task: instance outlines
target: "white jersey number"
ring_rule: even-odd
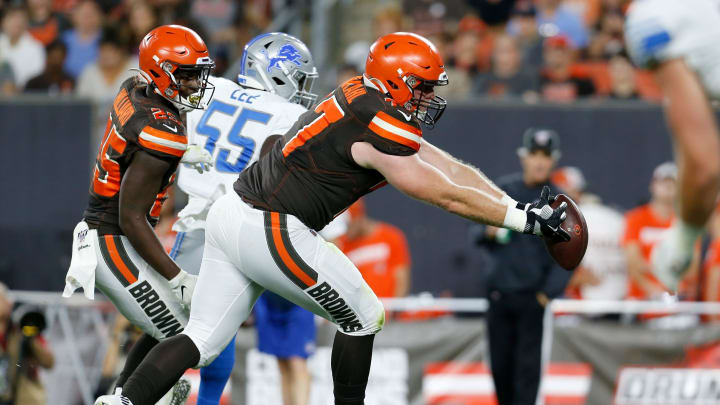
[[[195,128],[195,134],[207,137],[204,148],[215,157],[215,171],[227,173],[239,173],[248,165],[257,146],[254,140],[241,134],[244,127],[250,120],[266,125],[273,118],[271,114],[246,108],[242,108],[235,121],[227,134],[223,134],[220,128],[210,125],[208,122],[213,114],[225,114],[232,117],[240,107],[217,100],[213,100],[209,105]],[[242,149],[232,160],[230,155],[236,155],[231,150],[223,148],[215,148],[221,136],[226,136],[227,142]]]

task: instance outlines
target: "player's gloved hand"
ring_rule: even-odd
[[[202,174],[204,171],[208,171],[213,166],[212,155],[205,149],[198,145],[192,144],[187,146],[187,148],[181,159],[181,162],[193,168]]]
[[[542,209],[543,205],[548,205],[555,201],[557,196],[550,193],[550,188],[545,185],[541,191],[541,195],[536,199],[529,203],[524,204],[522,203],[518,203],[517,209],[522,209],[527,212],[529,210],[534,208],[538,209]]]
[[[527,220],[524,230],[525,234],[533,234],[547,238],[558,238],[566,241],[570,240],[570,235],[564,230],[560,226],[566,217],[567,203],[563,202],[561,205],[554,209],[549,204],[555,200],[555,196],[551,197],[549,187],[545,186],[542,191],[540,197],[536,200],[528,204],[526,208]]]
[[[189,308],[192,297],[198,276],[187,273],[181,269],[179,274],[169,281],[171,289],[177,297],[185,306]]]

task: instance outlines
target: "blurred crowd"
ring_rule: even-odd
[[[453,100],[484,97],[495,99],[521,99],[527,102],[544,101],[565,103],[583,99],[629,100],[633,99],[658,100],[659,91],[648,73],[634,68],[626,52],[623,35],[624,19],[630,0],[517,0],[512,7],[502,7],[504,2],[468,1],[459,6],[454,1],[406,1],[403,8],[388,6],[378,9],[373,18],[374,37],[395,31],[409,30],[426,36],[437,46],[448,68],[450,83],[446,88],[439,88],[438,93]],[[350,45],[344,53],[345,76],[362,72],[368,43],[359,41]],[[508,24],[492,24],[497,20]],[[488,7],[496,2],[498,7]]]
[[[552,182],[579,203],[588,223],[590,234],[588,250],[580,267],[574,272],[565,289],[565,298],[604,300],[695,301],[720,302],[720,203],[708,225],[706,235],[697,243],[695,257],[686,276],[680,283],[677,293],[671,296],[666,288],[653,272],[653,258],[658,243],[673,222],[676,214],[677,168],[673,162],[666,162],[656,167],[648,183],[649,200],[625,212],[603,204],[598,196],[590,193],[584,176],[578,167],[563,167],[554,171],[551,177]],[[667,316],[640,313],[638,317],[640,321],[658,320]],[[704,320],[720,320],[717,316],[706,316]]]
[[[579,99],[658,99],[658,91],[649,75],[634,68],[628,58],[623,40],[624,15],[630,0],[517,0],[511,8],[487,9],[488,0],[378,1],[368,9],[366,31],[345,41],[330,41],[334,58],[327,66],[321,66],[322,87],[329,87],[363,71],[369,44],[377,37],[393,31],[413,31],[427,36],[439,49],[449,69],[450,85],[438,92],[454,100],[482,97],[497,99],[519,98],[527,101],[570,102]],[[137,65],[137,46],[144,34],[158,24],[179,23],[195,29],[208,43],[217,65],[215,74],[232,78],[238,72],[237,61],[247,40],[271,27],[274,11],[293,1],[248,0],[240,2],[223,0],[0,0],[2,23],[0,35],[0,95],[24,92],[77,93],[99,103],[110,102],[119,84],[132,73],[129,69]],[[508,20],[507,24],[494,24],[495,20]]]
[[[0,1],[2,28],[0,35],[0,94],[12,94],[20,92],[75,93],[100,103],[112,100],[120,83],[133,74],[129,69],[137,66],[138,44],[145,34],[157,25],[175,23],[191,27],[205,39],[217,64],[217,74],[223,74],[230,61],[238,58],[246,41],[266,28],[271,20],[271,0],[251,0],[240,2],[229,0],[9,0]]]

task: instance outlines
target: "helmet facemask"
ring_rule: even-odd
[[[215,88],[209,81],[209,77],[215,65],[210,59],[208,63],[204,63],[192,65],[174,65],[170,62],[166,62],[161,65],[162,69],[171,79],[171,83],[165,91],[164,96],[170,100],[177,107],[180,112],[188,112],[195,109],[205,109],[208,101],[212,98]],[[198,87],[191,87],[183,84],[183,82],[193,80],[198,83]],[[206,96],[206,90],[211,90],[210,93]]]
[[[295,91],[288,99],[290,102],[299,104],[308,109],[314,104],[318,97],[318,95],[311,92],[315,81],[319,76],[316,69],[314,67],[311,72],[306,72],[296,68],[289,76],[292,80],[289,82],[295,87]]]
[[[427,80],[411,75],[407,76],[404,80],[410,89],[412,96],[410,100],[406,103],[405,108],[413,112],[416,118],[428,127],[432,129],[444,112],[448,102],[442,97],[435,95],[429,99],[424,96],[427,94],[433,93],[436,86],[443,86],[448,84],[447,76],[444,73],[439,80]]]

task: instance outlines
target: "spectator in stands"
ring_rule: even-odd
[[[669,228],[674,218],[674,204],[676,192],[677,169],[674,163],[668,162],[660,165],[654,170],[650,186],[650,202],[628,212],[625,217],[625,231],[622,243],[624,247],[628,270],[628,298],[644,300],[659,299],[664,295],[666,289],[653,273],[650,267],[650,259],[651,251],[665,229]]]
[[[130,69],[138,67],[137,59],[129,55],[127,51],[127,42],[117,28],[109,26],[104,29],[99,44],[98,60],[87,65],[78,79],[77,88],[77,94],[90,98],[93,102],[101,104],[109,104],[113,99],[117,90],[125,80],[135,75]]]
[[[444,97],[457,100],[466,98],[471,92],[473,78],[478,73],[478,48],[480,45],[480,33],[475,29],[468,29],[459,32],[457,36],[450,46],[450,52],[447,56],[447,60],[444,60],[447,74],[451,79],[448,85],[438,90],[438,94]]]
[[[570,273],[558,267],[546,250],[543,241],[523,234],[514,233],[503,228],[476,226],[471,231],[475,243],[486,247],[495,261],[487,277],[489,308],[487,314],[487,323],[492,374],[499,405],[521,404],[526,405],[535,404],[541,373],[541,354],[544,308],[551,299],[564,293]],[[510,197],[518,201],[534,201],[545,186],[550,187],[551,193],[556,194],[560,191],[549,183],[551,171],[560,156],[559,135],[551,129],[529,128],[523,135],[522,146],[517,150],[523,172],[500,178],[496,184],[508,193]]]
[[[12,304],[9,298],[6,286],[0,282],[0,405],[8,405],[12,404],[12,393],[11,372],[13,369],[13,361],[8,350],[8,336],[12,328],[11,320]]]
[[[129,352],[142,335],[142,331],[138,328],[130,323],[123,315],[118,313],[115,318],[107,344],[107,349],[101,369],[100,379],[95,390],[93,397],[104,395],[112,392],[115,382],[121,371],[126,360],[128,352]]]
[[[570,46],[569,39],[561,34],[544,40],[544,65],[540,73],[540,93],[543,99],[555,102],[570,102],[580,98],[589,97],[595,95],[595,87],[593,81],[582,71],[574,66],[574,53]]]
[[[601,12],[603,0],[563,0],[563,6],[568,10],[579,16],[582,20],[585,27],[592,27],[596,24]]]
[[[587,30],[584,25],[582,18],[575,13],[563,6],[562,0],[536,0],[537,14],[537,22],[540,33],[544,36],[549,36],[562,35],[568,38],[569,42],[573,49],[582,49],[588,46],[589,40],[589,35]]]
[[[704,259],[699,276],[698,285],[700,289],[699,300],[707,302],[720,302],[720,205],[718,205],[710,219],[708,226],[708,233],[709,243],[705,246],[707,242],[701,243],[701,252],[705,250],[703,255]],[[720,315],[710,315],[703,318],[706,320],[716,322],[720,321]]]
[[[508,33],[516,39],[522,54],[523,65],[529,69],[538,71],[543,62],[543,42],[539,32],[536,17],[536,10],[531,2],[523,2],[518,4],[513,12],[513,16],[508,26]]]
[[[282,399],[284,405],[308,405],[310,398],[310,391],[312,379],[308,366],[307,360],[315,351],[316,330],[314,320],[314,314],[303,308],[270,291],[265,291],[257,301],[254,307],[255,323],[257,334],[258,348],[260,352],[274,356],[277,360],[281,381]]]
[[[515,39],[507,34],[496,37],[492,58],[492,70],[488,73],[477,75],[473,85],[473,95],[485,95],[496,98],[518,97],[522,96],[526,99],[537,99],[538,78],[536,73],[522,65],[522,58]]]
[[[613,99],[622,100],[639,99],[639,94],[637,90],[636,72],[628,57],[623,53],[615,55],[611,58],[608,67],[611,81],[609,97]]]
[[[401,9],[394,5],[386,5],[376,10],[373,16],[372,23],[372,38],[368,38],[371,42],[380,37],[394,32],[403,31],[405,26],[403,14]],[[366,57],[368,53],[370,45],[367,38],[363,38],[351,43],[346,49],[352,54],[349,60],[347,51],[345,54],[345,63],[354,63],[359,70],[364,71]]]
[[[75,83],[74,79],[63,69],[64,62],[67,52],[65,45],[60,41],[55,41],[46,48],[47,55],[45,69],[42,74],[36,76],[28,81],[25,88],[25,92],[44,92],[54,94],[62,93],[67,94],[73,92]]]
[[[22,305],[11,313],[12,303],[9,298],[7,288],[4,284],[0,283],[0,404],[35,405],[44,405],[48,403],[45,389],[39,377],[40,368],[51,369],[54,365],[54,356],[42,335],[46,322],[42,311],[28,305]]]
[[[143,2],[134,2],[130,7],[128,14],[128,22],[130,30],[129,46],[133,55],[137,55],[140,42],[145,35],[158,25],[157,16],[154,9],[150,4]]]
[[[80,75],[85,67],[97,59],[98,55],[99,45],[102,34],[101,29],[103,16],[100,7],[96,2],[88,0],[83,0],[76,5],[72,13],[72,20],[73,28],[62,33],[62,40],[65,44],[68,50],[68,54],[65,63],[65,70],[72,76],[76,78]]]
[[[206,34],[203,38],[208,38],[211,47],[209,52],[213,55],[217,55],[219,49],[234,40],[235,33],[232,24],[236,16],[239,7],[242,7],[242,2],[237,2],[233,0],[194,0],[190,6],[190,12],[193,17],[199,24]]]
[[[362,73],[358,71],[354,64],[344,64],[338,69],[337,78],[337,86],[338,86],[344,83],[348,80],[354,77],[361,75]]]
[[[15,84],[15,77],[11,66],[5,61],[0,60],[0,95],[7,96],[15,94],[17,92],[17,88]]]
[[[60,33],[69,28],[69,23],[63,15],[53,11],[53,0],[27,0],[30,20],[29,21],[29,31],[32,36],[46,47],[60,38]]]
[[[602,203],[598,197],[587,192],[587,183],[583,174],[577,167],[568,166],[560,168],[554,171],[551,177],[551,181],[578,204],[584,215],[587,223],[589,238],[588,247],[584,258],[579,268],[574,271],[566,289],[566,294],[576,298],[596,300],[621,300],[625,298],[627,288],[627,272],[624,253],[621,244],[624,228],[624,218],[618,211]]]
[[[348,209],[350,216],[347,232],[337,240],[337,245],[357,267],[365,280],[379,298],[405,297],[409,292],[410,288],[410,256],[406,238],[401,230],[389,224],[372,219],[367,216],[363,200],[359,200]]]
[[[21,6],[10,6],[6,11],[2,20],[2,33],[0,33],[0,63],[5,62],[12,68],[16,89],[22,89],[28,80],[33,77],[42,72],[45,64],[45,51],[41,43],[34,39],[27,30],[28,26],[28,14],[27,9]]]
[[[587,51],[589,59],[598,60],[606,60],[619,53],[624,50],[624,14],[619,10],[611,10],[603,15],[600,21],[600,25],[598,30],[593,36]]]

